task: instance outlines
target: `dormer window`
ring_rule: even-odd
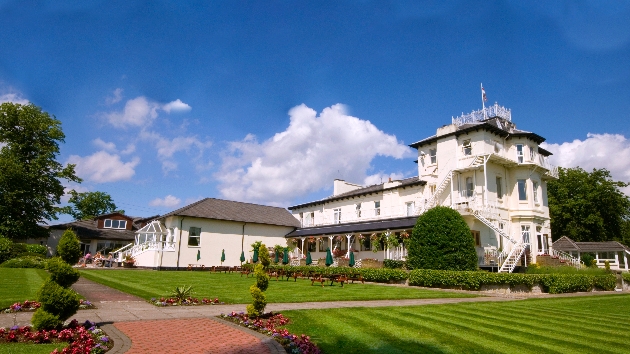
[[[125,220],[121,220],[105,219],[104,222],[104,228],[121,229],[126,229],[126,225],[127,221]]]
[[[464,154],[465,155],[467,156],[472,154],[472,150],[471,141],[469,138],[468,140],[464,140],[462,145]]]

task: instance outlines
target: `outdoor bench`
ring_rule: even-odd
[[[313,286],[315,282],[320,282],[322,287],[324,287],[324,284],[326,280],[321,274],[316,274],[318,275],[313,274],[311,278],[311,280]]]
[[[353,274],[348,276],[347,281],[352,281],[353,284],[355,280],[357,281],[361,281],[362,284],[364,284],[364,280],[362,275],[360,274]]]
[[[212,268],[213,272],[222,272],[226,273],[228,272],[232,272],[232,268],[227,266],[213,266]]]
[[[205,269],[205,265],[201,264],[202,265],[196,264],[188,264],[187,270],[199,269],[203,270]]]

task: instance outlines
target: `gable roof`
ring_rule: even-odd
[[[630,248],[616,241],[592,242],[576,242],[566,236],[564,236],[553,243],[553,248],[565,251],[595,252],[622,251],[629,251],[630,253]]]
[[[284,226],[299,227],[300,224],[298,220],[284,208],[248,203],[211,198],[204,199],[163,215],[162,217],[175,216],[185,216],[221,220]]]
[[[400,184],[390,187],[385,188],[385,183],[368,186],[322,199],[289,207],[288,209],[292,210],[304,207],[340,200],[345,198],[361,196],[399,188],[403,188],[418,185],[425,185],[427,181],[420,180],[418,176],[402,179]]]
[[[97,224],[98,217],[93,219],[79,220],[68,223],[53,225],[48,228],[52,229],[61,230],[72,229],[80,239],[92,239],[115,240],[120,240],[133,242],[135,238],[135,230],[115,229],[98,229]]]

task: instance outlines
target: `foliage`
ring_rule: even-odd
[[[48,231],[37,224],[45,224],[47,220],[56,220],[59,209],[60,198],[65,194],[61,180],[77,182],[82,181],[75,174],[74,165],[63,166],[55,160],[59,152],[59,143],[64,141],[65,137],[61,128],[61,122],[32,104],[24,105],[13,103],[1,103],[0,108],[0,145],[5,144],[0,150],[0,233],[14,240],[32,237],[48,237]]]
[[[54,257],[47,261],[47,269],[50,273],[50,279],[65,288],[69,288],[73,284],[79,279],[80,275],[78,271],[58,257]]]
[[[259,260],[261,262],[254,267],[254,273],[256,277],[256,283],[250,287],[250,293],[253,299],[253,303],[247,306],[247,312],[250,317],[257,317],[263,315],[267,302],[266,297],[264,293],[267,289],[269,284],[269,275],[267,274],[267,270],[271,262],[267,248],[264,244],[260,243],[258,248]]]
[[[46,246],[37,244],[28,244],[26,245],[27,251],[28,253],[32,253],[41,255],[42,257],[46,257],[48,253],[48,249]]]
[[[308,274],[312,272],[326,276],[334,274],[340,274],[350,276],[361,275],[365,281],[385,283],[405,281],[408,277],[408,272],[400,269],[368,268],[338,267],[325,267],[303,266],[296,266],[274,265],[269,267],[270,270],[287,272],[291,273],[298,272],[304,274]]]
[[[177,302],[177,303],[181,303],[187,299],[187,298],[191,297],[193,293],[193,289],[192,286],[188,286],[184,285],[185,286],[180,286],[176,287],[173,291],[172,290],[170,296],[174,298]]]
[[[74,206],[68,206],[63,208],[63,212],[72,216],[77,220],[89,219],[99,215],[117,212],[124,214],[124,210],[118,210],[110,195],[104,192],[87,192],[79,193],[72,189],[69,193],[71,196],[68,202]]]
[[[0,267],[5,268],[35,268],[44,269],[46,266],[46,260],[40,256],[24,256],[22,257],[14,258],[4,262],[0,264]]]
[[[630,283],[630,273],[626,272],[624,272],[623,274],[622,272],[622,277],[624,281]]]
[[[582,263],[586,266],[589,267],[596,267],[596,260],[594,256],[592,254],[588,253],[583,253],[580,258]]]
[[[56,252],[59,257],[64,261],[69,264],[73,265],[77,263],[81,257],[82,253],[80,249],[80,242],[77,236],[72,230],[68,229],[63,234],[57,246]]]
[[[614,240],[621,240],[620,236],[624,230],[624,225],[630,218],[630,198],[620,190],[629,184],[613,181],[609,171],[605,169],[594,169],[590,173],[577,166],[576,168],[559,168],[559,179],[548,183],[548,188],[549,209],[551,221],[551,230],[554,240],[566,235],[577,242],[596,242]]]
[[[477,270],[477,256],[470,230],[460,213],[448,207],[439,206],[429,210],[420,216],[417,221],[408,244],[407,266],[411,269],[467,270]]]
[[[528,274],[575,274],[598,275],[606,275],[607,273],[604,269],[598,268],[577,268],[569,266],[565,266],[555,267],[549,266],[533,267],[529,265],[526,272]]]
[[[0,264],[11,258],[13,246],[13,242],[10,239],[3,237],[0,236]]]
[[[14,258],[19,257],[24,254],[28,252],[28,249],[27,244],[23,243],[13,243],[12,247],[11,248],[10,258]]]
[[[383,262],[385,268],[392,269],[401,269],[406,268],[406,262],[402,260],[395,260],[385,259]]]
[[[252,252],[257,249],[259,249],[261,244],[262,244],[262,241],[257,241],[251,244],[252,250],[251,250]]]
[[[283,255],[284,247],[280,245],[277,244],[273,246],[274,254],[278,254],[279,260],[281,260]]]
[[[512,287],[520,285],[525,286],[531,289],[534,284],[539,284],[544,292],[553,293],[584,292],[597,288],[603,290],[615,290],[615,276],[611,274],[600,276],[596,276],[585,274],[526,274],[504,273],[492,273],[481,271],[448,271],[419,269],[410,272],[409,279],[409,285],[432,287],[453,287],[471,290],[477,290],[486,285],[508,285]]]
[[[60,321],[59,317],[43,310],[39,309],[33,314],[31,322],[32,322],[34,328],[39,329],[53,329],[57,328],[61,325],[62,321]]]

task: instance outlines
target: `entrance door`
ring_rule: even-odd
[[[547,236],[543,234],[537,233],[537,241],[538,253],[541,254],[547,254],[549,250],[548,247],[548,243]]]
[[[90,244],[80,243],[80,249],[83,255],[87,254],[89,252]]]

